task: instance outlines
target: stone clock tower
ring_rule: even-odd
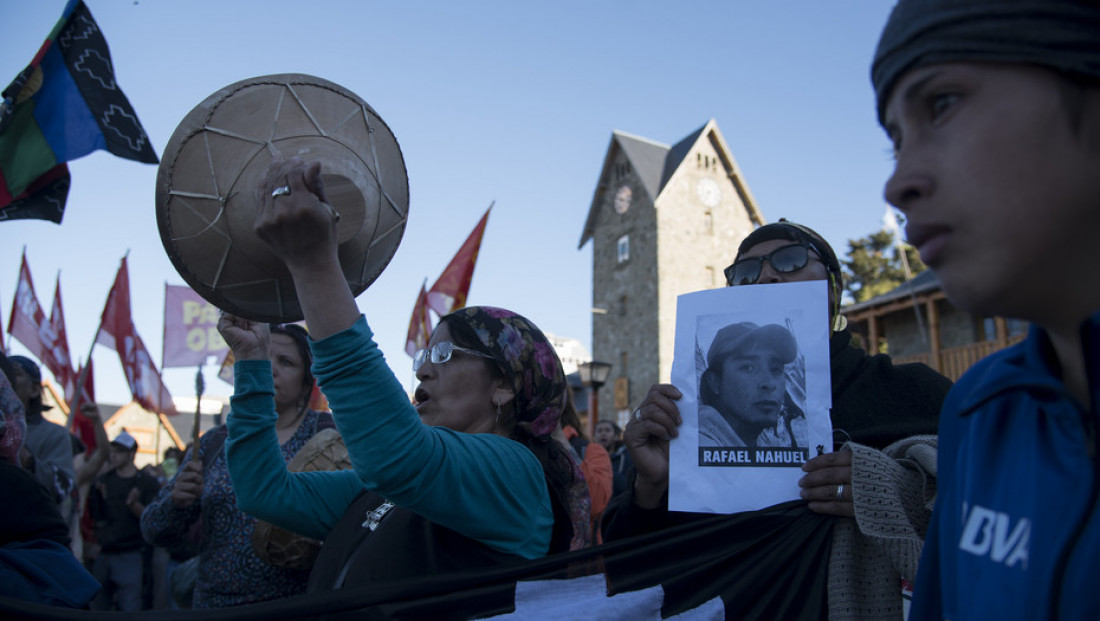
[[[766,223],[714,119],[672,146],[616,131],[612,135],[578,247],[593,241],[593,359],[613,364],[608,384],[599,392],[599,418],[623,421],[653,383],[669,381],[673,357],[677,295],[726,285],[722,270],[733,261],[738,244],[755,228]]]

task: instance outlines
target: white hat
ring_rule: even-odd
[[[134,450],[137,446],[137,442],[135,438],[125,430],[122,430],[111,442],[111,444],[115,444],[123,447],[129,450]]]

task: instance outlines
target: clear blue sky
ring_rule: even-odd
[[[118,81],[136,110],[159,156],[179,121],[209,94],[238,80],[274,73],[305,72],[339,83],[363,97],[391,127],[402,147],[409,175],[411,207],[403,242],[386,271],[358,300],[398,378],[408,387],[413,377],[403,343],[412,306],[423,279],[433,282],[491,202],[495,199],[468,302],[507,307],[529,316],[546,331],[591,343],[591,245],[576,249],[613,129],[671,145],[715,117],[767,221],[787,217],[817,229],[844,255],[849,240],[879,229],[885,208],[880,189],[892,166],[888,143],[876,123],[869,74],[870,57],[892,2],[864,0],[625,2],[383,2],[363,1],[85,0],[108,40]],[[0,311],[5,331],[24,245],[40,302],[48,312],[59,271],[72,353],[79,360],[87,355],[119,260],[129,250],[134,320],[155,361],[161,358],[165,284],[184,284],[163,251],[155,221],[154,190],[156,168],[98,152],[70,163],[73,180],[63,224],[24,220],[0,224]],[[65,0],[0,0],[0,80],[5,86],[31,59],[62,12]],[[115,352],[96,345],[97,396],[102,402],[123,403],[130,400]],[[194,369],[168,369],[164,378],[173,395],[193,395]],[[207,367],[207,395],[232,391]]]

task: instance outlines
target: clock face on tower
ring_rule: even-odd
[[[630,207],[632,195],[632,189],[627,185],[623,185],[616,192],[614,200],[614,208],[617,213],[624,214]]]
[[[714,207],[718,205],[721,199],[721,190],[717,182],[712,178],[707,177],[700,180],[696,187],[697,194],[700,200],[708,207]]]

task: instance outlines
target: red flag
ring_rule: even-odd
[[[19,278],[13,302],[8,329],[8,333],[23,344],[38,360],[43,360],[46,347],[39,335],[40,327],[44,326],[48,327],[45,315],[37,299],[26,258],[25,253],[23,254]]]
[[[37,299],[26,258],[24,253],[20,271],[20,276],[9,324],[9,332],[25,346],[55,377],[61,386],[71,381],[72,372],[67,341],[65,334],[63,315],[60,310],[60,291],[58,282],[51,318],[48,322]]]
[[[440,316],[448,314],[454,310],[465,306],[481,241],[492,205],[490,205],[483,217],[436,282],[427,293],[427,305]]]
[[[118,353],[134,399],[147,411],[173,416],[178,414],[169,392],[163,382],[141,338],[131,324],[129,333],[120,339],[121,348]]]
[[[52,347],[48,351],[46,357],[42,359],[44,363],[52,372],[63,390],[66,401],[72,404],[75,394],[77,380],[73,371],[65,324],[60,287],[60,281],[58,276],[55,287],[55,293],[49,323],[53,339]]]
[[[120,347],[122,339],[133,332],[132,325],[127,260],[124,256],[111,289],[101,317],[101,324],[96,336],[96,342],[112,348],[121,354],[124,348]]]
[[[95,423],[84,415],[80,409],[85,402],[95,403],[94,391],[93,364],[90,358],[85,371],[83,367],[75,374],[74,383],[74,393],[76,383],[82,373],[84,378],[83,389],[79,394],[69,399],[72,404],[71,410],[72,414],[73,428],[78,437],[85,445],[89,452],[93,451],[96,446],[95,433],[94,429]]]
[[[414,356],[416,351],[426,347],[432,331],[431,319],[428,313],[429,308],[427,304],[427,293],[423,283],[414,307],[410,321],[407,337],[406,351],[410,356]]]
[[[169,393],[132,321],[127,261],[124,256],[108,297],[97,333],[96,342],[115,349],[118,353],[134,399],[146,410],[160,414],[177,415]]]

